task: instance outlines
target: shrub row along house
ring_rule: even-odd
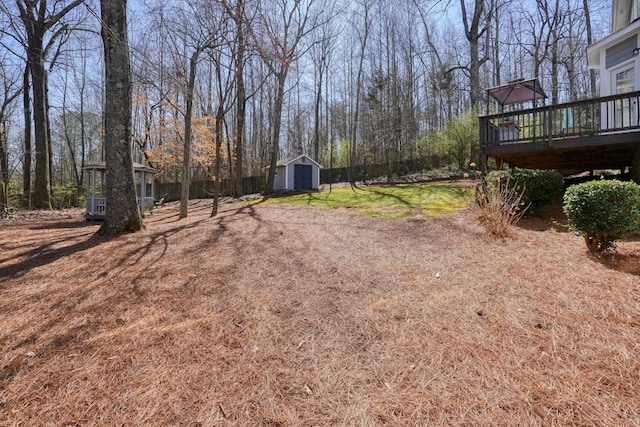
[[[499,166],[507,164],[511,167],[538,169],[559,169],[564,175],[597,169],[629,169],[634,180],[640,183],[640,83],[640,45],[638,39],[640,32],[640,0],[612,0],[612,19],[611,34],[588,47],[587,56],[590,68],[598,71],[600,76],[599,97],[553,105],[545,106],[546,94],[536,79],[511,81],[499,87],[488,89],[489,95],[498,102],[500,112],[480,117],[480,139],[482,167],[486,168],[488,159],[494,159]]]

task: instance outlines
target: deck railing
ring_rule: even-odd
[[[483,149],[498,145],[520,143],[527,143],[553,141],[581,136],[602,135],[640,130],[640,91],[623,94],[553,105],[493,114],[480,117],[480,144]]]

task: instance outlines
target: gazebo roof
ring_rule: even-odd
[[[541,85],[537,79],[520,79],[510,81],[506,84],[499,86],[487,89],[488,94],[495,99],[502,105],[532,101],[548,98],[547,97]]]

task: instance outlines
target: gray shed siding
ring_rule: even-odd
[[[608,69],[617,65],[629,59],[633,58],[634,51],[637,47],[637,35],[632,35],[634,36],[628,38],[617,44],[607,49],[606,50],[606,68]]]
[[[287,166],[287,189],[294,189],[295,168],[294,165],[300,162],[298,161],[290,163]]]
[[[286,175],[286,166],[278,166],[276,169],[276,174],[274,178],[274,189],[286,189],[286,181],[285,183]]]

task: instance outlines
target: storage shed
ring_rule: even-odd
[[[276,166],[276,172],[274,182],[274,190],[318,190],[320,183],[320,171],[321,165],[306,155],[300,155],[296,157],[292,157],[280,160]]]

